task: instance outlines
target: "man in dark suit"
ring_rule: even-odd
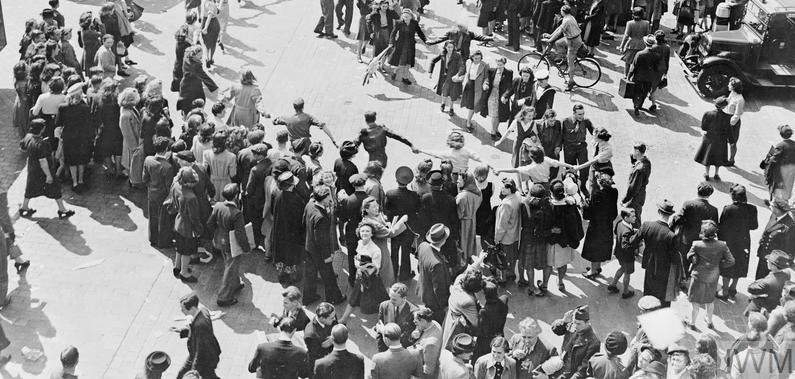
[[[382,330],[384,342],[388,346],[388,350],[383,352],[378,353],[373,356],[373,367],[371,373],[371,379],[410,379],[412,376],[419,377],[423,374],[422,359],[417,351],[407,350],[400,344],[401,329],[397,324],[391,323],[384,326]]]
[[[642,260],[642,266],[645,270],[644,285],[644,295],[650,295],[659,299],[663,307],[668,307],[677,294],[676,290],[668,291],[668,280],[677,280],[681,264],[681,257],[677,252],[674,233],[669,226],[669,220],[674,211],[674,206],[670,201],[664,200],[657,205],[659,219],[655,221],[644,222],[641,226],[638,236],[638,240],[642,240],[645,245]],[[671,270],[677,270],[671,277]]]
[[[216,249],[221,251],[224,259],[224,271],[217,297],[217,305],[221,307],[230,306],[237,303],[236,294],[244,288],[240,280],[239,265],[240,255],[232,256],[232,242],[229,235],[232,230],[236,239],[236,243],[242,252],[250,252],[252,241],[248,240],[242,213],[235,202],[239,194],[239,186],[234,183],[229,183],[223,188],[222,195],[225,201],[216,203],[207,222],[207,227],[213,236],[213,245]]]
[[[623,207],[630,208],[635,210],[635,223],[632,225],[637,228],[641,225],[641,212],[646,199],[646,187],[649,181],[651,170],[651,163],[645,154],[647,147],[644,142],[636,142],[631,156],[631,160],[633,164],[631,174],[630,172],[626,194],[621,201]]]
[[[252,147],[263,142],[265,134],[263,130],[254,130],[248,133],[247,138],[249,146],[240,150],[237,154],[236,163],[237,170],[236,175],[233,181],[239,183],[242,188],[246,188],[248,181],[251,168],[259,161],[252,150]]]
[[[393,284],[389,291],[389,300],[384,301],[379,304],[378,313],[378,324],[376,324],[376,331],[381,335],[380,331],[385,324],[394,323],[400,327],[402,332],[400,340],[402,347],[408,347],[412,345],[411,334],[414,328],[413,313],[417,308],[416,306],[407,300],[408,287],[404,284],[399,282]],[[387,347],[382,338],[377,338],[378,351],[386,351]]]
[[[354,284],[356,276],[355,258],[358,239],[356,232],[359,224],[362,220],[361,204],[368,194],[364,190],[367,179],[365,175],[356,173],[350,177],[350,182],[354,189],[353,193],[340,200],[338,204],[338,222],[344,225],[344,237],[348,260],[348,281],[351,286]]]
[[[718,222],[718,212],[717,208],[708,203],[708,198],[713,194],[714,190],[712,185],[706,182],[701,182],[697,188],[697,193],[698,197],[696,199],[684,202],[682,208],[678,214],[674,216],[673,225],[680,242],[679,251],[683,258],[685,266],[685,272],[688,272],[690,261],[684,259],[691,247],[693,242],[699,238],[702,221],[707,220]]]
[[[166,154],[172,140],[164,137],[155,137],[153,143],[156,155],[145,157],[143,165],[143,182],[147,187],[147,198],[149,234],[150,246],[166,248],[172,246],[172,237],[170,217],[167,216],[163,203],[168,195],[170,187],[178,169],[168,161]]]
[[[389,220],[405,215],[409,217],[407,224],[413,228],[407,229],[402,233],[396,236],[391,239],[391,257],[395,277],[402,281],[412,279],[416,275],[411,269],[410,255],[413,251],[412,245],[414,240],[415,235],[412,229],[416,229],[417,221],[417,215],[421,208],[419,194],[408,189],[407,185],[413,180],[414,176],[412,170],[406,166],[402,166],[397,168],[395,175],[399,188],[386,191],[383,212]]]
[[[545,156],[556,160],[560,160],[560,153],[563,146],[563,131],[561,121],[556,119],[557,114],[555,110],[550,107],[543,113],[543,119],[535,123],[537,130],[538,139],[544,150]],[[559,169],[558,167],[550,167],[550,181],[557,177]],[[548,73],[541,73],[545,76],[548,76]],[[547,80],[543,81],[539,79],[539,83]],[[538,113],[538,106],[536,110]]]
[[[212,322],[209,312],[206,308],[200,305],[198,297],[194,292],[184,296],[180,300],[181,311],[192,318],[191,323],[186,327],[180,328],[172,326],[171,330],[179,333],[181,338],[187,338],[188,356],[183,366],[179,371],[177,375],[177,379],[181,379],[185,373],[191,370],[197,370],[202,378],[211,379],[217,379],[215,371],[220,358],[221,350],[213,331]]]
[[[505,8],[506,10],[508,29],[508,40],[505,46],[512,48],[515,52],[520,52],[520,40],[521,36],[520,31],[520,15],[519,15],[521,4],[520,0],[508,0]]]
[[[441,324],[445,316],[450,294],[449,289],[451,282],[450,270],[446,260],[440,251],[450,236],[450,228],[438,222],[431,227],[426,237],[427,241],[420,244],[418,248],[418,267],[419,277],[417,289],[420,300],[424,305],[433,311],[434,320]]]
[[[451,238],[447,239],[445,244],[441,247],[444,256],[447,260],[448,264],[455,267],[460,264],[460,259],[458,256],[455,241],[459,240],[460,224],[455,197],[448,192],[443,188],[444,182],[442,174],[440,170],[433,170],[428,175],[428,183],[431,185],[432,191],[423,195],[421,199],[422,208],[429,225],[442,224],[449,232]]]
[[[304,332],[304,339],[307,349],[307,363],[310,371],[313,370],[316,361],[330,353],[332,350],[332,340],[330,336],[332,329],[337,323],[335,309],[333,305],[326,302],[321,302],[316,308],[315,312],[316,316],[313,321],[308,324]]]
[[[426,45],[434,45],[448,40],[454,42],[456,51],[461,55],[463,61],[466,61],[470,55],[470,45],[472,40],[483,41],[492,41],[494,37],[485,36],[469,31],[465,23],[458,23],[456,29],[447,31],[445,34],[438,38],[428,41]]]
[[[346,345],[348,338],[348,330],[345,325],[339,324],[333,327],[331,331],[331,340],[333,343],[333,351],[324,357],[315,362],[314,371],[314,379],[364,379],[364,359],[359,355],[350,352],[346,349]]]
[[[765,277],[770,271],[765,261],[764,257],[768,256],[773,250],[780,250],[786,253],[792,258],[795,254],[795,223],[790,207],[785,200],[778,198],[774,198],[770,206],[772,215],[764,230],[760,239],[757,254],[759,260],[756,272],[756,279]]]
[[[295,345],[291,342],[296,329],[294,321],[291,317],[285,317],[279,325],[279,335],[278,340],[271,342],[260,344],[257,348],[254,356],[250,362],[248,368],[249,373],[257,373],[257,378],[268,379],[290,379],[305,378],[310,374],[306,363],[307,355],[307,350]]]
[[[488,69],[486,80],[484,84],[486,89],[483,94],[483,98],[486,103],[492,92],[497,90],[497,98],[498,108],[496,114],[490,114],[487,106],[483,106],[480,114],[484,117],[489,116],[491,124],[491,134],[492,140],[496,142],[502,137],[498,129],[500,123],[509,121],[510,117],[510,106],[509,101],[512,91],[513,71],[505,67],[507,60],[504,56],[496,58],[496,67]]]
[[[642,107],[652,88],[652,83],[656,81],[657,75],[657,67],[659,62],[662,58],[656,54],[651,48],[655,45],[656,41],[653,36],[647,36],[643,39],[647,47],[636,54],[629,71],[628,78],[630,81],[634,82],[635,86],[633,92],[634,115],[638,116]]]
[[[305,247],[306,251],[304,283],[304,304],[310,304],[319,298],[316,294],[317,282],[316,277],[319,271],[323,281],[326,301],[336,305],[346,299],[338,287],[332,265],[334,248],[336,241],[332,241],[331,229],[332,227],[329,209],[332,207],[331,191],[328,186],[320,184],[313,187],[313,197],[307,204],[304,210],[304,229],[306,234]]]
[[[562,121],[562,132],[564,159],[565,163],[573,165],[579,165],[588,162],[588,152],[586,138],[588,134],[593,135],[594,128],[591,121],[585,117],[585,111],[583,103],[576,103],[572,109],[573,114]],[[579,170],[580,186],[582,192],[587,196],[588,192],[586,183],[588,176],[589,168],[584,168]]]
[[[266,144],[261,143],[250,147],[255,159],[255,164],[247,174],[248,178],[244,191],[244,198],[243,209],[246,220],[251,222],[253,231],[254,241],[253,248],[265,247],[265,238],[261,231],[264,220],[263,212],[266,201],[266,187],[265,183],[266,179],[271,173],[271,162],[267,155],[269,148]]]

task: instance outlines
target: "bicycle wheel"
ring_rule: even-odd
[[[576,59],[575,66],[573,72],[573,81],[578,87],[585,88],[589,88],[595,85],[601,79],[601,66],[594,58],[584,58],[582,59]]]
[[[537,52],[530,52],[520,58],[517,64],[518,69],[519,73],[523,68],[528,67],[535,72],[540,69],[544,69],[549,71],[549,64],[548,60],[544,56]]]

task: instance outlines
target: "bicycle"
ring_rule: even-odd
[[[551,44],[546,42],[546,46],[542,52],[534,51],[522,56],[517,63],[518,70],[521,71],[524,67],[529,67],[534,71],[545,68],[548,72],[551,65],[557,69],[560,77],[566,79],[568,75],[568,66],[565,59],[559,63],[550,57]],[[579,52],[575,62],[573,80],[575,87],[589,88],[595,85],[601,78],[602,73],[601,66],[596,59],[589,57],[581,57]]]

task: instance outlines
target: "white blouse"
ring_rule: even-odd
[[[57,115],[59,107],[65,100],[66,96],[62,94],[53,94],[48,92],[42,94],[38,97],[37,101],[31,110],[32,114],[35,116],[39,114],[39,112],[43,113],[47,115]]]
[[[369,256],[372,260],[372,264],[380,271],[381,261],[381,250],[371,239],[369,243],[365,244],[359,239],[356,251],[359,255]],[[354,261],[357,268],[361,265],[358,259]]]

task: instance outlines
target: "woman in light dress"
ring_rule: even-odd
[[[364,298],[368,304],[378,304],[382,301],[388,299],[386,289],[380,279],[383,269],[380,264],[383,260],[382,251],[373,240],[373,227],[369,224],[361,224],[357,230],[357,234],[360,239],[357,244],[356,255],[354,262],[356,269],[356,277],[354,285],[351,287],[348,299],[348,303],[339,321],[345,325],[355,308],[359,308],[363,314],[372,314],[378,311],[378,308],[372,309],[365,307],[360,308],[360,302]]]
[[[460,241],[465,258],[477,255],[476,234],[476,213],[482,201],[482,194],[476,183],[474,176],[469,173],[462,173],[458,175],[458,186],[460,191],[456,197],[456,201],[459,218],[461,222]]]
[[[375,197],[369,196],[362,202],[362,209],[363,217],[360,225],[369,224],[373,230],[373,241],[381,250],[381,260],[380,267],[381,279],[385,288],[389,288],[395,281],[393,266],[391,261],[389,248],[387,243],[389,239],[402,233],[406,227],[405,223],[408,219],[405,215],[399,219],[389,222],[381,211],[378,201]]]
[[[121,109],[119,121],[119,127],[121,131],[123,140],[122,157],[122,165],[125,169],[128,176],[130,185],[136,187],[143,185],[142,175],[143,171],[143,146],[141,136],[141,116],[136,107],[140,100],[140,96],[135,88],[130,87],[122,91],[118,97],[118,102]]]
[[[741,117],[744,112],[744,107],[745,103],[743,95],[743,84],[741,80],[733,76],[729,81],[729,88],[730,92],[728,96],[727,95],[728,104],[723,111],[731,116],[730,125],[731,123],[731,133],[729,139],[729,149],[730,151],[728,165],[733,167],[737,150],[737,142],[739,138],[741,123]]]
[[[227,135],[222,132],[216,132],[213,137],[213,146],[212,150],[207,150],[203,152],[203,161],[211,182],[216,189],[222,188],[231,182],[232,178],[236,175],[237,170],[236,161],[236,156],[226,149]],[[216,191],[213,201],[223,201],[221,194],[222,191]]]
[[[234,99],[234,104],[230,113],[228,124],[231,126],[244,126],[250,129],[259,122],[260,115],[262,114],[259,110],[262,94],[257,84],[257,80],[250,69],[241,72],[240,83],[232,86],[224,97],[223,102],[227,103]],[[271,116],[267,114],[263,114],[267,118]]]

